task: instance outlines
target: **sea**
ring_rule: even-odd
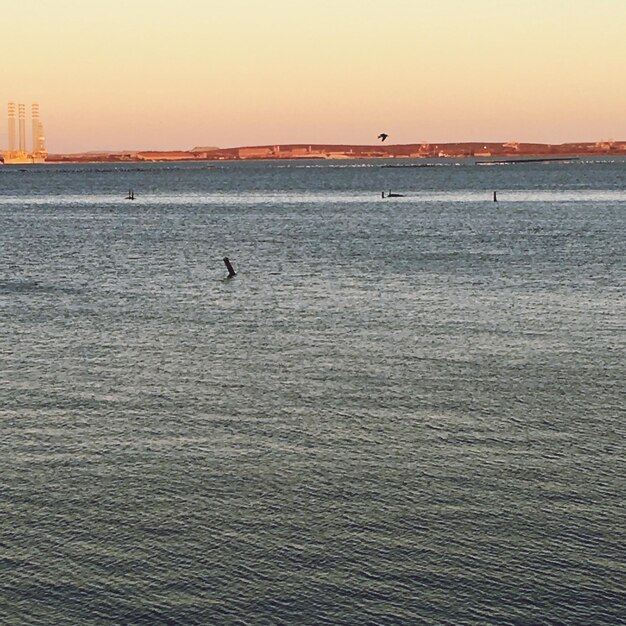
[[[626,625],[626,159],[604,158],[478,166],[473,159],[226,162],[0,166],[0,625],[523,625]],[[223,258],[228,256],[238,275],[230,279]]]

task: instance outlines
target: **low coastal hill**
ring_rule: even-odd
[[[171,151],[141,151],[93,152],[77,154],[49,154],[46,162],[140,162],[173,161],[240,160],[297,159],[355,159],[378,158],[511,158],[595,156],[602,155],[626,155],[626,141],[605,141],[607,142],[553,144],[508,142],[504,143],[443,143],[354,145],[342,144],[298,144],[251,146],[227,148],[198,147],[191,150]]]

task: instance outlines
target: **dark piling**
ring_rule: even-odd
[[[229,274],[229,278],[236,276],[236,273],[228,257],[224,257],[223,260],[225,264]]]

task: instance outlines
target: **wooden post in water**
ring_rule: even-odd
[[[493,193],[493,202],[497,202],[498,201],[497,198],[497,193],[495,190]]]
[[[229,273],[228,279],[233,277],[237,275],[231,264],[228,258],[229,257],[224,257],[223,260]]]

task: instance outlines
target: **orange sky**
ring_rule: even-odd
[[[387,131],[391,143],[466,141],[531,141],[554,142],[626,139],[626,36],[626,0],[180,0],[22,0],[2,3],[2,63],[0,67],[0,105],[5,112],[7,102],[39,103],[50,152],[65,152],[104,149],[185,149],[199,145],[232,146],[271,143],[375,143],[378,132]],[[6,112],[0,116],[0,148],[6,148]]]

